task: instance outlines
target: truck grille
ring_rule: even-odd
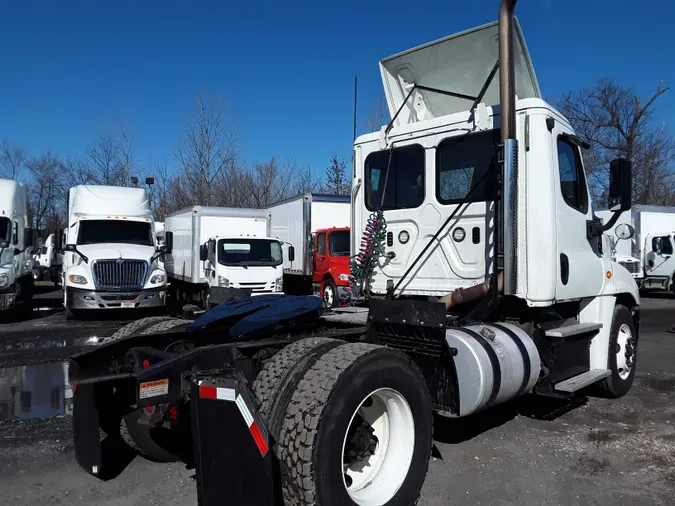
[[[620,261],[619,263],[632,274],[637,274],[639,271],[639,262],[632,262]]]
[[[117,289],[139,289],[143,286],[147,272],[148,265],[146,261],[140,260],[125,260],[121,262],[118,260],[99,260],[93,264],[93,274],[95,284],[99,287]]]
[[[275,288],[275,282],[242,282],[238,283],[234,282],[230,285],[235,288],[250,289],[254,293],[273,293]]]

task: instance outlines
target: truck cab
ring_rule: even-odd
[[[204,263],[205,276],[209,281],[211,288],[215,287],[232,290],[251,290],[251,295],[283,292],[283,258],[280,240],[270,238],[250,237],[248,233],[240,236],[226,237],[218,236],[210,238],[202,247],[200,253],[200,258]]]
[[[641,249],[645,252],[645,279],[642,287],[648,289],[675,290],[675,256],[674,252],[675,232],[670,232],[656,232],[648,234],[644,237],[644,244]]]
[[[165,302],[167,278],[164,270],[158,263],[159,257],[166,252],[156,246],[153,220],[146,189],[82,185],[69,189],[68,230],[67,243],[64,247],[63,285],[64,303],[68,317],[72,318],[80,311],[98,309],[152,308],[163,307]]]
[[[350,229],[346,227],[335,227],[326,229],[318,229],[314,235],[313,260],[313,281],[314,289],[318,291],[328,307],[336,307],[344,293],[349,281],[350,264]]]
[[[25,302],[31,299],[34,289],[34,281],[32,269],[33,260],[31,252],[32,245],[36,242],[35,232],[28,226],[27,207],[27,196],[25,186],[12,180],[0,179],[0,310],[15,310],[17,302]]]

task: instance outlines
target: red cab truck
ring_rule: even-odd
[[[347,285],[349,273],[350,241],[350,211],[351,199],[350,195],[343,195],[312,193],[306,193],[277,203],[267,208],[271,230],[270,236],[282,241],[284,264],[283,293],[300,295],[313,294],[321,296],[329,307],[337,306],[343,289]],[[288,247],[292,245],[296,255],[287,255]]]

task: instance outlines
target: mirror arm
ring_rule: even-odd
[[[618,219],[623,211],[619,210],[614,212],[614,213],[608,222],[603,226],[602,227],[602,232],[604,232],[612,228],[618,220]]]
[[[603,225],[601,219],[596,217],[592,220],[587,220],[587,237],[589,240],[601,236],[605,232],[613,227],[622,212],[623,211],[615,211],[611,218],[607,223]]]

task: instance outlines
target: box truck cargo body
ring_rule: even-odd
[[[351,197],[346,195],[307,193],[269,206],[267,210],[271,225],[271,235],[282,241],[284,250],[284,282],[287,293],[320,293],[328,305],[335,306],[340,295],[348,280],[350,247],[349,236]],[[295,249],[293,259],[286,253],[291,244]]]
[[[12,310],[16,308],[17,302],[26,302],[31,299],[34,289],[34,279],[32,269],[32,255],[31,248],[35,241],[35,232],[28,226],[27,207],[27,196],[25,186],[13,180],[5,179],[0,179],[0,310]]]
[[[63,272],[64,302],[69,318],[79,311],[97,309],[164,307],[165,303],[166,287],[166,274],[157,261],[166,250],[156,247],[154,221],[148,193],[145,189],[94,185],[80,185],[70,189],[68,193],[68,234],[65,248]]]
[[[637,274],[636,278],[641,288],[659,290],[673,290],[675,286],[675,257],[674,253],[675,237],[675,207],[668,206],[634,205],[631,210],[623,212],[615,224],[614,230],[606,232],[616,244],[616,260],[626,267],[630,265]],[[628,224],[635,230],[632,239],[622,240],[617,237],[616,229],[623,224]],[[610,211],[602,210],[595,213],[606,222],[611,215]]]
[[[193,206],[168,215],[165,220],[164,241],[171,244],[171,253],[165,257],[165,267],[172,286],[171,293],[175,300],[183,303],[194,302],[203,307],[209,302],[230,295],[250,293],[252,295],[282,292],[283,259],[280,241],[269,237],[269,225],[266,210],[236,208]]]

